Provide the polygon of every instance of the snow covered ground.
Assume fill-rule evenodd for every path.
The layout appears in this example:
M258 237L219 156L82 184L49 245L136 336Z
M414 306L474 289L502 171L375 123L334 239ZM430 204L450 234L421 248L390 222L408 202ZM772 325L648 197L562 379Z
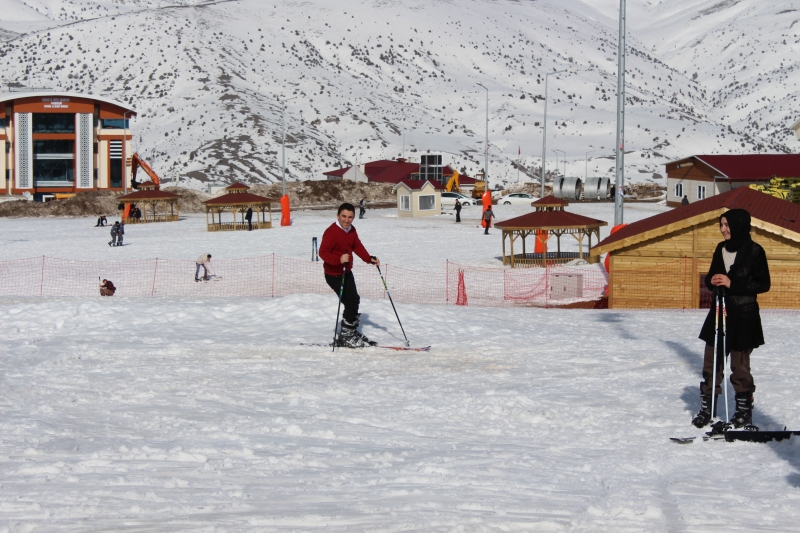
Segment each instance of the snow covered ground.
M292 226L279 228L279 213L274 218L275 229L250 232L206 232L206 215L188 214L178 223L126 225L125 242L131 245L120 248L108 248L109 228L94 228L96 218L44 218L0 219L0 247L3 259L17 259L44 255L69 259L97 260L166 259L194 259L202 253L211 253L214 258L223 259L260 256L274 253L283 257L310 260L312 237L320 239L323 232L335 219L335 210L320 211L294 211ZM443 271L447 260L463 264L501 267L502 246L500 230L492 230L490 236L483 235L483 229L479 228L480 208L472 206L462 209L462 225L455 225L453 211L447 211L445 215L416 219L398 219L396 209L368 209L367 217L354 223L368 250L387 264L422 270ZM572 212L607 221L609 226L601 228L601 238L605 238L613 225L613 204L608 203L571 204L567 209ZM667 207L649 203L630 203L625 205L625 222L631 222L665 211ZM493 206L498 222L529 213L531 206ZM577 251L577 241L566 236L562 241L563 250Z
M398 305L398 311L412 345L433 345L431 352L350 351L301 346L300 342L326 342L331 338L337 298L332 293L268 299L176 298L5 299L0 307L0 532L23 531L586 531L686 532L797 531L800 515L800 443L767 444L711 442L677 445L668 436L701 434L688 423L697 406L702 343L696 339L703 313L518 309ZM229 258L274 253L306 259L312 235L320 235L332 212L296 212L295 226L251 233L205 234L198 216L176 223L130 227L130 246L112 250L87 219L0 219L2 258L46 255L89 259L143 257L193 258L205 249ZM449 216L399 222L389 210L375 210L356 224L369 248L387 262L440 270L446 258L470 264L498 264L499 234L485 238L475 226L477 211L458 228ZM800 404L796 392L799 317L788 314L763 315L767 345L756 350L752 365L757 385L755 421L765 429L800 426ZM382 343L400 345L402 336L388 301L362 301L364 332ZM664 209L653 205L627 205L627 221ZM570 206L575 212L606 218L610 205ZM499 219L525 212L525 208L498 206Z
M0 425L0 531L240 531L796 531L800 515L800 445L796 442L767 445L717 442L676 445L669 436L698 434L688 423L698 404L701 314L457 308L401 306L399 311L413 344L434 344L430 353L401 353L376 350L340 351L298 346L298 342L329 340L336 298L298 295L279 299L232 301L19 300L0 303L2 414ZM755 352L756 422L768 428L797 425L797 317L768 315L764 321L768 345ZM388 302L364 303L365 333L398 344L401 337Z

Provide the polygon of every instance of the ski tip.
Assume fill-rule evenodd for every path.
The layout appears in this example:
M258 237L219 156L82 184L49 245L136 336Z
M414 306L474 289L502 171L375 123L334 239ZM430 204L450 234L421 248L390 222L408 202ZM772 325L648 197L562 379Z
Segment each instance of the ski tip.
M693 442L696 438L697 437L691 436L693 437L671 437L670 440L681 444L688 444Z

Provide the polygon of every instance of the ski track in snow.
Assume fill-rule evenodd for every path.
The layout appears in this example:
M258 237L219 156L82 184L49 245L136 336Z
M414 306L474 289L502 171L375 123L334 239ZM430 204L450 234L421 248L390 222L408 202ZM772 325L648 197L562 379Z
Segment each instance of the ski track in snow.
M401 353L375 349L352 351L300 346L300 342L328 342L332 337L337 299L332 293L268 299L135 298L43 299L8 298L0 304L0 531L495 531L652 532L797 531L800 520L800 444L796 441L768 444L711 442L677 445L669 437L702 434L689 423L698 406L702 342L696 339L704 313L517 309L397 305L412 345L434 345L429 353ZM193 258L205 251L224 258L270 253L307 259L311 235L321 235L333 212L296 212L294 226L250 233L205 233L197 215L177 223L130 226L125 237L136 246L116 250L106 247L107 234L88 219L2 219L0 248L5 259L45 254L86 259ZM450 216L398 221L391 210L372 210L356 224L367 248L388 263L426 270L441 270L446 257L468 264L498 265L500 235L485 237L472 219L457 227ZM755 350L752 369L757 383L755 421L764 429L799 428L800 404L796 396L798 316L768 312L763 317L767 345ZM364 333L384 344L402 345L402 336L389 301L362 300ZM587 217L608 218L613 208L609 203L569 206ZM657 205L626 205L629 221L665 209ZM527 207L497 206L500 221L527 211Z

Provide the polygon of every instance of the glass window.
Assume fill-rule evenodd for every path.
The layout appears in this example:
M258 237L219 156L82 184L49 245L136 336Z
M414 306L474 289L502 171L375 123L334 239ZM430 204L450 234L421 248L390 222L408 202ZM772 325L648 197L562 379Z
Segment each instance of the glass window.
M34 157L41 155L67 155L72 158L74 151L74 141L70 140L35 140L33 149Z
M36 186L58 185L71 186L74 179L74 159L34 159L33 164L33 175Z
M33 113L32 128L32 133L75 133L75 115L70 113Z
M430 210L434 210L436 202L435 201L435 195L420 195L419 198L419 211Z
M105 129L129 129L129 119L101 119L101 127Z
M683 197L683 183L679 183L675 185L675 196L679 199Z
M404 211L410 211L410 196L405 195L401 195L400 198L400 209Z
M109 162L110 166L109 170L110 188L122 188L122 159L111 158Z
M704 186L698 186L697 189L697 198L698 200L705 199L706 197L706 187Z

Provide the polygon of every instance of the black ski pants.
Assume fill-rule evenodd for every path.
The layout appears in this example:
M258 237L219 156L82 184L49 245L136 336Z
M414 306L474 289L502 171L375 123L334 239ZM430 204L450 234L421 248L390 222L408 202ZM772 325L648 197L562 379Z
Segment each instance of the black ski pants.
M736 393L752 393L756 390L753 377L750 370L750 357L752 350L746 351L731 351L729 355L731 366L731 373L730 380ZM711 378L714 361L714 346L711 344L706 344L702 375L704 379L700 386L701 394L711 394ZM715 391L718 396L722 391L721 388L722 380L724 377L724 366L725 362L724 358L718 356L717 361L716 385Z
M344 277L344 290L342 296L342 301L344 308L343 319L350 323L354 323L357 319L360 302L360 297L358 293L352 271L347 271ZM336 275L334 276L326 274L325 277L327 283L334 291L338 298L342 285L342 275Z

